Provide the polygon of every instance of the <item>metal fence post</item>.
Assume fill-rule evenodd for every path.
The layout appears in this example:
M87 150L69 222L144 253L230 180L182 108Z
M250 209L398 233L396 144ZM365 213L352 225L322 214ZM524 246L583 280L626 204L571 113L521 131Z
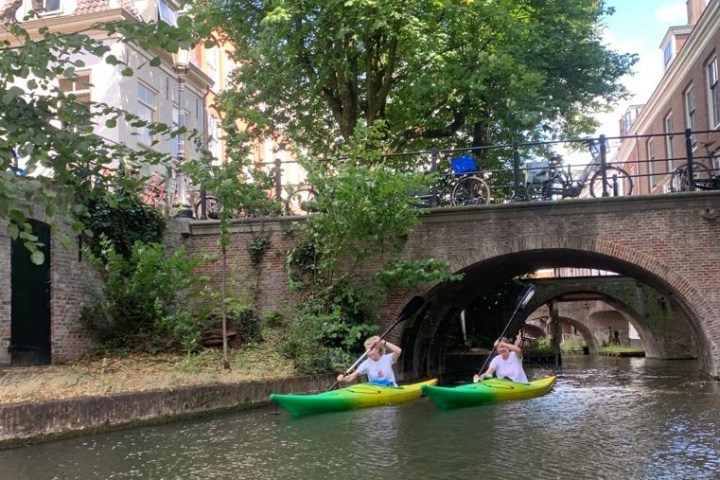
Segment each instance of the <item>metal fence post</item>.
M514 187L514 194L512 200L513 202L520 201L522 197L521 197L519 192L520 188L520 158L518 148L518 142L513 140L512 145L513 165Z
M433 184L431 187L431 206L436 207L440 205L440 201L438 197L438 187L436 182L433 182ZM437 167L439 152L436 148L433 147L430 152L431 154L431 172L437 172Z
M686 173L688 180L688 187L690 191L695 191L696 189L694 174L693 156L692 133L691 129L687 128L685 131L685 141L687 160L687 169Z
M602 193L602 197L608 197L609 193L607 187L607 157L606 138L604 134L601 134L599 138L600 163L602 183L603 183Z

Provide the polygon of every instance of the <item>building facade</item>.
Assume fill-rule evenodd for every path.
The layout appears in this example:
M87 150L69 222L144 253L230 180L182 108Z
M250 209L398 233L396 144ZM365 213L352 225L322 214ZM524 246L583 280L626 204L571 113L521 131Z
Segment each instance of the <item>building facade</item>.
M665 66L664 75L646 104L630 106L620 121L620 145L612 161L622 164L635 180L634 194L661 194L676 190L677 175L678 169L684 169L690 155L695 165L707 175L719 168L720 136L717 130L720 126L720 85L718 75L718 57L720 53L720 6L716 0L687 0L688 25L670 28L660 44Z

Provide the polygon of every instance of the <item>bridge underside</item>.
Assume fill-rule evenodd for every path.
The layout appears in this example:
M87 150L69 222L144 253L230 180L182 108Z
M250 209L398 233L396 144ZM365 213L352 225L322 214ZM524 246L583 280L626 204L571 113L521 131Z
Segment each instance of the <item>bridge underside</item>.
M710 347L702 334L702 329L677 292L664 281L645 270L629 263L597 253L563 248L530 250L483 260L460 270L465 275L462 281L437 285L426 293L427 305L422 313L403 325L402 342L404 351L400 370L408 379L446 374L445 358L451 347L451 331L457 328L460 311L470 309L482 292L515 278L548 268L587 268L615 272L621 275L574 279L523 280L536 285L536 292L529 305L517 317L508 331L515 332L532 312L571 294L585 294L584 298L599 298L602 302L575 301L575 311L564 302L559 304L560 318L576 326L592 352L596 351L602 339L608 337L608 325L613 331L618 325L630 323L639 333L647 357L666 359L693 358L705 359L709 356ZM580 313L587 303L595 306L592 312ZM627 326L622 331L627 338Z

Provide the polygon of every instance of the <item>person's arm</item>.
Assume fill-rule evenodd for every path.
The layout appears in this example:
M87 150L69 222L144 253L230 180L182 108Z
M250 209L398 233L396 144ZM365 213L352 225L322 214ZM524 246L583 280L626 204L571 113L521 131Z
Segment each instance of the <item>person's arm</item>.
M520 343L516 340L516 342L512 344L510 343L503 342L499 340L497 340L495 345L496 347L501 346L507 347L509 351L515 352L518 357L518 358L522 358L522 351L521 347L516 344Z
M347 383L351 382L357 378L358 374L359 374L357 369L351 373L346 375L340 373L337 377L337 381L339 382L343 382Z
M517 349L515 350L516 354L519 359L522 359L523 355L523 352L521 346L523 337L522 336L522 330L519 330L518 334L515 340L514 345Z
M488 367L488 368L484 374L478 374L474 375L473 380L474 383L476 383L483 379L489 378L493 378L492 377L495 371L493 367Z
M402 349L398 346L392 343L385 340L382 340L382 345L385 346L386 350L392 353L392 363L395 364L402 352Z

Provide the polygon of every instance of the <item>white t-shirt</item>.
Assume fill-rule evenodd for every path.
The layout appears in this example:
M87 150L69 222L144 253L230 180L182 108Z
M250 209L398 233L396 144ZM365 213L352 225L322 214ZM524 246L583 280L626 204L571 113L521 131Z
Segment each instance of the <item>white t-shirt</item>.
M495 373L498 378L506 377L516 382L527 383L528 381L527 377L523 369L521 358L518 358L516 352L510 351L507 360L503 359L501 355L496 355L491 361L489 366Z
M379 360L375 361L368 358L361 363L357 370L359 374L367 374L369 382L376 383L384 385L397 386L394 373L392 366L394 362L393 361L393 353L389 353L382 356Z

